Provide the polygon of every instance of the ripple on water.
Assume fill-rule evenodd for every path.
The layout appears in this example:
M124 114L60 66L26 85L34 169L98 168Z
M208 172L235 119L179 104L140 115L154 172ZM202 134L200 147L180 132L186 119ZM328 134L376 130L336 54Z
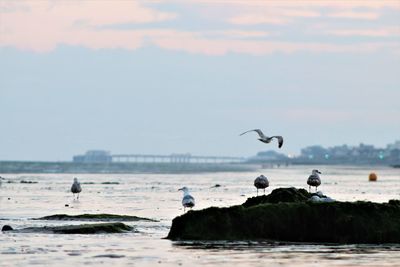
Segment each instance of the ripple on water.
M121 258L125 257L125 255L111 254L99 254L101 255L96 255L92 257L99 258Z
M261 171L271 179L270 190L280 187L293 186L303 188L307 187L306 182L310 167L298 167L260 170L256 173L214 173L169 175L155 174L132 174L118 175L86 174L78 175L84 187L79 202L74 202L69 190L73 176L69 174L56 174L24 175L24 179L38 181L38 184L19 184L22 177L10 175L9 179L15 179L18 183L3 183L0 192L0 203L1 225L8 224L16 229L26 227L50 225L62 225L66 222L55 222L33 221L29 219L53 214L66 213L73 215L85 213L103 213L126 214L156 219L160 222L140 222L131 224L137 227L138 232L113 235L100 235L87 236L28 234L0 234L0 267L11 267L55 265L62 267L108 264L118 262L118 266L189 266L193 267L208 266L230 267L235 265L240 266L293 266L304 267L314 263L320 267L353 266L399 266L400 258L400 245L352 245L341 246L314 244L296 244L277 242L173 242L163 239L168 233L173 218L182 214L181 196L176 190L184 185L190 187L197 202L195 209L200 209L212 206L228 206L243 203L247 197L255 195L253 184L254 179ZM355 169L330 166L321 166L325 173L321 189L324 193L336 199L343 201L365 199L381 202L400 197L400 169L391 169L373 170L379 174L379 181L373 184L367 181L369 169ZM100 184L109 181L118 181L120 185L109 186ZM220 183L224 188L209 188ZM66 203L74 208L65 207Z

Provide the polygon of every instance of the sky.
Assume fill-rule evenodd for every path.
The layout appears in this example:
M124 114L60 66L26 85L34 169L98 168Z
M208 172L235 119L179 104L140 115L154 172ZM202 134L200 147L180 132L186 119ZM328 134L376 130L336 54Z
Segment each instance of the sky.
M301 148L311 145L331 146L344 144L357 145L361 142L381 147L400 139L400 0L380 1L332 1L206 0L164 1L92 0L84 1L0 0L0 160L64 161L91 149L104 149L116 154L126 153L153 154L189 153L199 155L251 156L260 151L273 150L290 155L299 154ZM286 141L279 150L276 143L266 145L256 140L256 133L239 136L245 130L261 128L266 135L282 135Z

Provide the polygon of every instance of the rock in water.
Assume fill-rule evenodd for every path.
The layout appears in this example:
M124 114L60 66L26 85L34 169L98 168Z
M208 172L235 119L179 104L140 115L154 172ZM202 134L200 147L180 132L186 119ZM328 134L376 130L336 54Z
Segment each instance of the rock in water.
M211 208L190 212L174 219L167 238L174 240L269 240L296 242L341 243L400 243L400 201L392 199L389 203L355 202L315 202L309 201L313 195L303 189L287 188L275 189L270 195L248 199L244 204L227 208ZM314 194L319 198L324 198Z
M144 221L157 222L156 220L128 215L106 214L82 214L76 215L58 214L54 214L56 215L52 215L38 218L34 218L34 220L52 220L73 221L120 221L118 222L125 221Z
M1 231L11 231L14 229L12 227L8 225L5 225L3 226Z
M303 189L297 189L293 187L291 188L281 188L275 189L268 195L249 198L243 205L244 207L248 207L257 205L265 203L269 203L290 202L303 202L308 200L311 198L312 194Z
M38 227L31 227L22 229L14 230L14 232L19 233L44 233L65 234L93 234L116 233L122 233L131 231L134 229L130 226L126 225L123 223L96 223L94 224L68 225L64 226Z

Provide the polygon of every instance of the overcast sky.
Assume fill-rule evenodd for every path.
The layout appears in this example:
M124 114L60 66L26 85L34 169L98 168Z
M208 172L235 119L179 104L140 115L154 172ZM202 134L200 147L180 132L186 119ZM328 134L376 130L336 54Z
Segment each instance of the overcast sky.
M400 138L400 1L204 1L196 0L174 1L12 1L0 0L0 160L67 160L90 149L104 149L116 153L190 153L198 155L220 155L247 156L270 149L287 154L298 154L302 147L317 144L328 146L343 144L357 145L362 142L382 147ZM267 145L257 141L255 132L239 137L240 132L260 127L267 134L285 136L285 145L279 150L276 143Z

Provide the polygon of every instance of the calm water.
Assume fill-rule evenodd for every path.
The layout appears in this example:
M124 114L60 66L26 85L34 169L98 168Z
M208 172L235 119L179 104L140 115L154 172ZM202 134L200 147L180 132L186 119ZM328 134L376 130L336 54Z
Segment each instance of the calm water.
M234 266L317 266L400 266L400 245L349 245L343 246L307 244L295 244L263 242L173 242L163 239L167 234L173 218L183 213L180 202L183 194L176 190L185 185L189 187L197 202L195 209L200 209L212 206L227 206L243 203L247 198L255 195L255 189L252 185L254 178L261 173L270 179L269 193L274 188L291 186L307 188L305 181L311 169L310 167L291 167L278 169L267 169L252 173L220 173L167 175L157 174L77 174L82 184L83 190L79 201L73 201L72 195L69 191L73 176L68 174L0 175L16 183L3 182L0 187L0 225L8 224L16 228L47 225L71 224L71 222L32 221L31 218L60 213L76 214L87 213L103 213L126 214L156 219L160 222L138 222L128 223L136 228L136 232L119 234L79 235L63 235L15 233L0 234L0 266L77 266L81 265L130 266ZM381 202L400 197L400 169L382 168L362 168L319 166L323 183L319 189L329 196L339 200L369 200ZM378 175L378 182L368 182L368 174L374 170ZM34 184L20 184L20 179L38 182ZM100 184L103 182L120 182L114 185ZM211 188L216 184L221 184L219 188Z

